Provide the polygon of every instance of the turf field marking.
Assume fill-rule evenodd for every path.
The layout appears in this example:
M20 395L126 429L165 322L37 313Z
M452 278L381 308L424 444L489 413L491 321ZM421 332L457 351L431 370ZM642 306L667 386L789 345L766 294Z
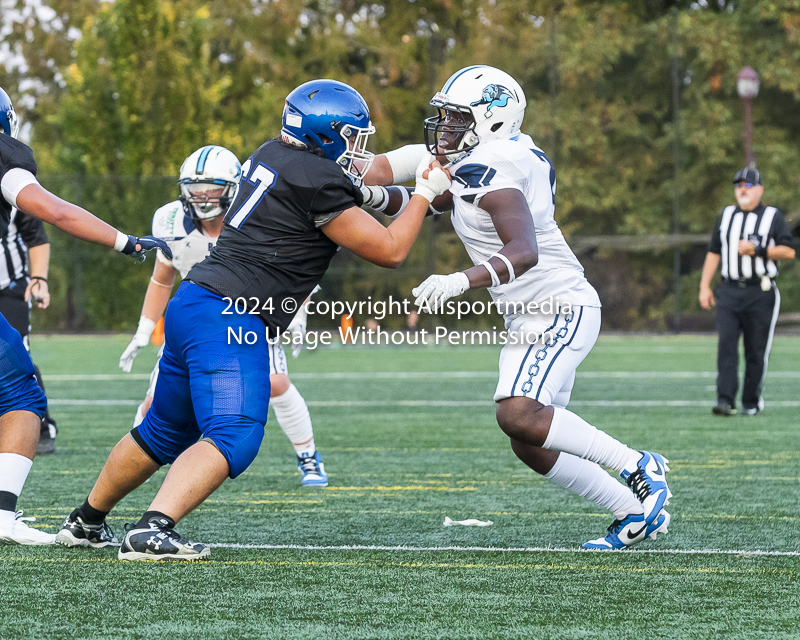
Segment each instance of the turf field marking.
M456 400L307 400L308 406L315 407L489 407L496 406L493 400L487 399L466 401ZM652 407L656 408L673 407L708 407L710 400L693 401L689 400L652 400L575 400L570 402L570 407L606 408L627 407L639 408ZM136 406L140 405L140 400L100 400L53 398L48 398L49 404L56 406ZM789 400L785 401L770 401L768 406L779 408L800 407L800 400Z
M555 547L463 547L456 546L434 547L414 547L403 545L390 546L374 545L267 545L228 543L217 543L208 545L215 548L253 550L296 550L319 551L377 551L400 552L479 552L530 553L552 552L565 553L615 553L636 554L697 555L734 555L776 557L800 557L800 552L796 551L733 550L721 549L630 549L608 552L601 552L577 548Z
M473 379L477 378L496 379L499 374L495 371L422 371L420 372L300 372L291 374L291 378L315 380L336 379L370 380L375 379ZM578 377L591 378L675 378L679 379L716 378L717 372L711 371L578 371ZM50 374L43 377L47 381L88 381L149 380L150 374ZM800 378L800 371L769 372L769 378Z

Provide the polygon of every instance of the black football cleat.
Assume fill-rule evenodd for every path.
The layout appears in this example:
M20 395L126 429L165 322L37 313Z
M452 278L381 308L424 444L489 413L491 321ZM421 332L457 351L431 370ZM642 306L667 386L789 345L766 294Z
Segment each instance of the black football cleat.
M91 524L84 522L80 509L75 509L65 520L60 531L56 535L56 543L69 548L79 547L88 548L103 548L111 546L119 546L119 542L109 525L104 521L98 524Z
M126 528L126 534L118 553L118 559L123 560L143 560L147 561L164 560L177 560L190 561L204 558L210 555L210 548L206 545L190 542L183 539L174 529L169 526L169 521L159 517L151 517L145 527L130 524Z

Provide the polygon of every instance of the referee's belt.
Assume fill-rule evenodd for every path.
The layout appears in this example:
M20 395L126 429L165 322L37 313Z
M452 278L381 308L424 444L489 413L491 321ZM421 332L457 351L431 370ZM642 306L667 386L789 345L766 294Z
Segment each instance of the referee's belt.
M741 288L756 286L761 286L761 278L741 279L733 279L723 278L722 281L727 284ZM770 279L771 284L775 280Z

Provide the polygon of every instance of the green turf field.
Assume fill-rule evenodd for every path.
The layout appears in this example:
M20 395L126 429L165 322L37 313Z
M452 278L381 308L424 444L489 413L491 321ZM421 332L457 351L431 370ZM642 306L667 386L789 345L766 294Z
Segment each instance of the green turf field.
M227 483L177 528L190 539L219 544L208 561L195 564L120 563L112 550L0 547L0 638L277 638L710 638L783 638L800 634L799 441L800 338L776 337L765 393L767 410L756 418L713 418L715 342L712 337L603 337L579 371L571 409L633 447L657 450L671 459L671 533L625 552L579 552L581 542L601 535L613 517L535 475L516 460L494 420L492 396L499 347L339 348L305 352L289 365L296 385L308 400L331 486L324 489L301 489L292 449L271 416L259 457L243 477ZM19 505L48 531L56 531L64 517L85 498L110 449L129 428L156 354L152 347L140 355L130 377L115 367L128 336L34 337L33 355L43 372L60 430L56 455L36 460ZM146 508L164 477L164 470L121 503L109 519L118 534ZM494 521L489 527L443 527L444 517Z

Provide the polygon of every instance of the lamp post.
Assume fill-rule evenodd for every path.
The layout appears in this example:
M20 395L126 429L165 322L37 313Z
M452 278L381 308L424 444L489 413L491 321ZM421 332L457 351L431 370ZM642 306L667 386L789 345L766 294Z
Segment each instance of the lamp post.
M749 168L755 168L755 160L752 149L752 100L758 95L759 89L759 77L757 72L749 66L745 66L737 75L737 89L738 95L742 98L744 105L744 130L743 134L745 146L746 163Z

